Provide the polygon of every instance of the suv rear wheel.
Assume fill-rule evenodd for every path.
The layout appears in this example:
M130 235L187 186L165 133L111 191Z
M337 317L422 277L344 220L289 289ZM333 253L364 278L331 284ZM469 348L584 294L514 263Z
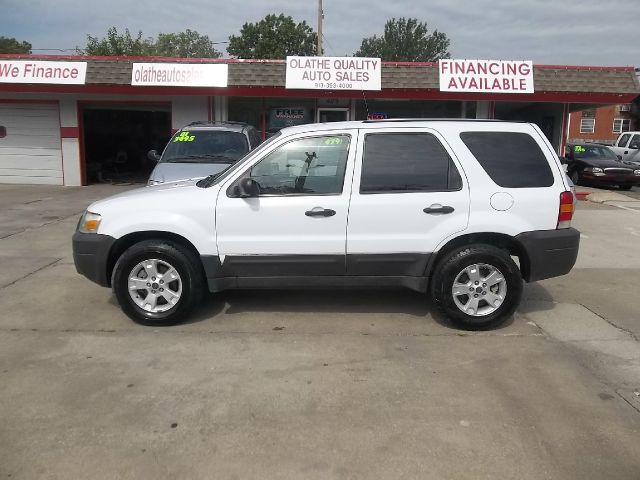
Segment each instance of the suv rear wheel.
M454 323L463 328L474 329L483 329L495 327L501 324L511 316L519 304L522 292L522 278L518 267L507 252L489 245L475 244L454 250L445 256L436 267L431 287L432 299Z
M132 319L138 323L151 326L166 326L178 323L187 316L203 296L203 279L197 259L194 254L178 245L169 242L149 240L134 245L124 252L117 262L113 272L112 285L114 293L123 311Z

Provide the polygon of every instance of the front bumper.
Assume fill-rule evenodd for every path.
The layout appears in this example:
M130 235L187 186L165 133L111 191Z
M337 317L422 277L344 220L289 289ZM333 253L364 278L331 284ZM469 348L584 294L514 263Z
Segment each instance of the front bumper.
M77 272L83 275L90 280L102 286L106 287L110 287L110 280L107 274L107 268L110 250L116 239L110 236L92 233L83 233L76 231L72 238L73 256L75 265Z
M564 275L568 273L574 266L578 255L580 236L580 232L573 228L528 232L520 234L515 237L523 247L526 253L528 261L522 272L524 280L531 282Z
M626 185L640 185L640 177L633 175L619 175L611 174L597 175L590 173L585 172L582 175L584 181L591 183L609 184Z

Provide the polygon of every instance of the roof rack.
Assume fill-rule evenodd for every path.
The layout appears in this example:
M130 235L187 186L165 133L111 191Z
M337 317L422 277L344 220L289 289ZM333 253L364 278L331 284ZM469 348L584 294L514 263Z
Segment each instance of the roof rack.
M208 121L197 121L191 122L185 125L186 126L205 125L239 125L245 126L249 125L243 122L231 121L216 121L210 120Z
M516 120L484 119L453 118L399 118L395 119L377 119L363 120L362 123L397 123L420 122L443 122L441 121L450 122L494 122L499 123L507 121L511 123L529 123L524 121Z

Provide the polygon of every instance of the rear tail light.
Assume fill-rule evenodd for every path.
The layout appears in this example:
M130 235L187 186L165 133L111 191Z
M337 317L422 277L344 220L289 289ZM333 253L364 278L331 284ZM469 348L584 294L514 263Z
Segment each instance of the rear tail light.
M571 222L574 211L574 199L572 191L565 191L560 194L560 204L558 218L557 229L568 228L571 226Z

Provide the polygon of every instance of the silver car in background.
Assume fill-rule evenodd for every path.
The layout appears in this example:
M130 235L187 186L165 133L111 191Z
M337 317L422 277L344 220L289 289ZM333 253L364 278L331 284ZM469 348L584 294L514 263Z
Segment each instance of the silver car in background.
M232 122L193 122L178 130L169 141L161 156L154 149L149 152L148 157L158 163L153 170L148 181L148 185L154 185L169 182L203 178L209 175L221 172L252 150L261 143L262 139L256 128L248 124Z

